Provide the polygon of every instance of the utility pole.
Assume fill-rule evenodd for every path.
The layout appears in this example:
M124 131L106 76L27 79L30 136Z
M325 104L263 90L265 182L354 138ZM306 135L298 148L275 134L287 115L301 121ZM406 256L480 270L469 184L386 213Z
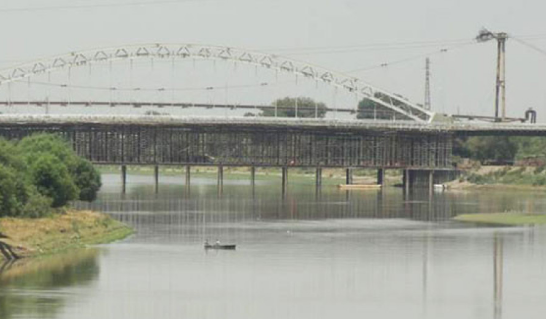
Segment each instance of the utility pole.
M425 91L424 108L427 110L431 110L431 100L430 81L430 75L431 77L430 68L430 58L426 58L426 63L425 82Z
M508 39L508 34L503 32L499 33L495 33L491 32L486 29L482 29L476 38L477 42L485 42L493 39L497 39L497 63L496 86L495 111L495 122L502 122L505 120L506 112L506 79L505 68L506 64L505 55L506 40ZM501 117L499 120L499 103L501 107Z

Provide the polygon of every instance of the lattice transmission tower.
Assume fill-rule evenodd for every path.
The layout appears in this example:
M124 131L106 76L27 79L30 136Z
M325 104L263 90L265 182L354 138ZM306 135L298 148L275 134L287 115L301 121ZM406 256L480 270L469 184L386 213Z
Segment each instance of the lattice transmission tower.
M426 58L425 85L425 91L424 108L427 110L431 110L431 98L430 79L431 75L430 68L431 64L430 62L430 58Z

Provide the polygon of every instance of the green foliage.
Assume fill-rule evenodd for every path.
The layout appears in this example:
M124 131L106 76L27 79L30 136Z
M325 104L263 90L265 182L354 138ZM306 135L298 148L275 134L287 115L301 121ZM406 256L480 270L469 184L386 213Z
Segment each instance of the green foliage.
M22 209L22 205L20 201L18 188L19 188L17 181L16 172L13 168L5 167L7 166L0 165L0 216L15 216L21 213Z
M511 138L504 136L497 137L489 136L487 137L471 137L466 141L464 146L460 146L459 152L468 155L473 159L477 160L483 163L489 161L499 163L508 163L513 162L518 151L518 145Z
M95 200L98 191L102 185L101 181L101 177L97 170L92 165L89 161L81 159L78 162L75 168L74 177L74 181L79 190L79 194L78 199L85 201L91 201Z
M101 185L100 173L87 161L77 156L63 139L53 135L39 134L25 138L16 144L0 138L0 216L40 217L52 213L52 208L64 206L70 201L79 199L90 201L94 200Z
M454 140L453 151L454 155L464 158L468 158L479 161L483 163L488 162L508 163L520 161L524 165L544 166L546 163L546 137L522 137L490 136L488 137L457 138Z
M365 98L360 101L358 105L357 118L360 119L381 119L386 120L399 119L406 119L408 118L368 98ZM380 100L390 103L397 104L396 100L392 100L387 96L381 93L377 92L374 94L374 98ZM401 95L399 99L404 99ZM398 104L402 104L399 101Z
M67 167L55 156L47 154L40 154L35 158L30 166L30 170L33 182L36 186L39 193L53 200L52 205L54 207L58 207L66 205L69 201L77 199L79 194L79 190L76 185L69 172Z
M296 103L297 105L297 116L301 118L314 118L315 116L319 118L323 118L327 111L327 106L321 102L317 102L310 98L304 97L293 98L289 97L285 97L285 98L274 101L273 105L277 107L277 117L296 117ZM275 116L275 109L264 109L260 114L260 116L271 117Z
M65 166L69 173L70 177L77 189L75 199L71 195L70 186L66 184L66 180L62 182L60 181L54 185L59 186L64 185L58 192L60 197L54 201L54 206L58 205L63 206L68 201L76 199L87 201L91 201L96 198L96 194L101 186L100 173L87 161L77 156L66 141L57 136L49 134L38 134L23 139L18 145L22 153L25 154L25 162L30 166L34 164L42 155L50 155L56 158L56 161L52 159L57 166ZM38 189L41 194L47 187ZM65 196L67 200L62 200Z

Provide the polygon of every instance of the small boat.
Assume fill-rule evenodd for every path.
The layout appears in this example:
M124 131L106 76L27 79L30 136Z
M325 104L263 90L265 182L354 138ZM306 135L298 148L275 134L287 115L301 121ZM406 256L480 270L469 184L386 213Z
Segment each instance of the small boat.
M234 244L211 244L205 243L204 246L205 249L209 249L226 250L234 250L236 249L236 245Z
M383 186L379 184L341 184L337 187L341 189L346 189L348 190L353 189L357 190L358 189L379 189Z

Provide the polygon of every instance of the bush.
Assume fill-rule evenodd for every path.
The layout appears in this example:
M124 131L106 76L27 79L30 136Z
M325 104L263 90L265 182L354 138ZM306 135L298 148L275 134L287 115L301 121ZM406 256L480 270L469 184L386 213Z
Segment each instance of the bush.
M54 156L58 159L57 163L66 167L74 184L77 188L77 194L75 198L71 198L68 200L78 199L88 201L96 199L97 193L101 186L101 182L100 173L94 168L90 162L77 156L66 141L57 136L49 134L38 134L23 139L18 145L21 152L25 154L25 162L30 166L43 154ZM54 200L54 206L63 201L60 197L58 200ZM45 195L39 187L39 192Z
M47 154L41 154L34 158L33 162L30 166L30 173L34 184L41 195L51 198L53 207L58 207L66 205L69 201L78 199L79 194L79 190L75 183L66 166L55 156Z
M79 199L85 201L92 201L96 199L97 193L101 186L102 186L100 173L94 168L90 162L86 160L80 159L75 169L74 176L75 183L79 190Z
M22 205L20 199L18 195L19 191L19 187L17 182L16 171L12 168L7 167L3 165L0 165L0 216L15 216L19 215L22 211Z
M90 201L94 200L101 185L100 173L89 162L77 156L66 142L58 136L43 134L39 134L25 138L16 144L0 138L0 216L41 217L52 212L52 208L66 205L69 201L78 199Z

